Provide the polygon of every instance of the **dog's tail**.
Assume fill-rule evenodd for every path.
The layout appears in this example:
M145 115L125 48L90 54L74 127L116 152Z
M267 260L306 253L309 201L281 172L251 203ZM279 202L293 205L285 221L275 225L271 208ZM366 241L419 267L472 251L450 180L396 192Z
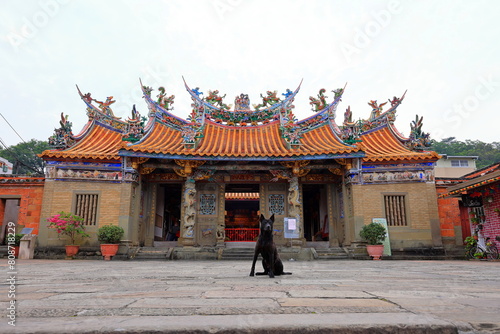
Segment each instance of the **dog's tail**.
M280 275L292 275L292 273L290 272L284 272Z

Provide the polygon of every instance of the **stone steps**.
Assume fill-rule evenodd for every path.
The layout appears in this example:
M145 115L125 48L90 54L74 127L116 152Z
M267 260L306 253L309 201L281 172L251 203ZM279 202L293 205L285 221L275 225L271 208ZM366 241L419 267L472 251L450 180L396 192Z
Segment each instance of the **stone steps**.
M315 249L315 251L317 255L317 259L320 260L333 260L348 259L349 257L345 250L340 247L333 247L329 248L319 248Z
M227 248L223 250L221 260L252 260L254 253L254 248ZM331 247L333 248L315 249L318 260L336 260L349 259L348 255L345 250L339 247Z
M242 260L251 261L253 258L254 252L254 248L225 248L222 253L221 261L222 260Z
M173 248L146 247L140 247L130 254L130 258L134 260L170 260L172 254Z

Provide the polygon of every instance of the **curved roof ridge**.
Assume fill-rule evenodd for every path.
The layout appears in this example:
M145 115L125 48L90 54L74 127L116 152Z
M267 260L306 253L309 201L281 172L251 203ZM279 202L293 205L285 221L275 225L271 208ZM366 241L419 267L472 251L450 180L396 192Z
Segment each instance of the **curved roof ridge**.
M90 93L82 94L77 84L76 86L77 90L81 98L87 106L87 115L89 118L89 120L95 120L102 121L102 123L106 123L115 128L121 131L125 131L127 127L128 123L120 118L115 116L110 106L114 103L113 96L106 97L106 101L102 102L92 98ZM93 105L92 100L100 104L100 108Z
M201 139L195 146L186 146L182 139L182 132L160 123L155 125L154 129L141 141L123 148L119 154L123 156L155 156L163 158L189 158L193 159L206 158L217 160L274 160L293 159L299 157L305 157L309 159L331 157L345 157L352 154L363 155L358 147L349 146L338 140L330 126L325 125L305 133L301 144L296 147L291 147L284 139L279 121L274 121L264 125L256 126L237 127L220 124L210 120L206 120Z
M118 151L124 144L122 140L122 133L117 129L105 124L99 122L93 121L91 126L88 130L87 134L77 143L69 148L61 150L47 150L38 155L43 158L53 158L57 159L66 158L92 159L111 160L119 160Z
M168 111L173 109L169 109L164 107L157 102L153 101L151 97L152 88L144 85L143 84L141 79L139 79L141 87L143 93L143 97L145 100L151 113L155 113L154 114L156 118L161 119L167 120L174 126L181 127L189 122L188 121ZM172 95L169 103L173 104L174 95Z
M435 160L439 159L439 155L435 152L431 151L414 152L404 145L395 135L387 124L384 124L380 126L363 133L360 137L362 141L356 145L361 149L366 152L366 156L363 160L367 162L371 162L395 160L401 159L406 160Z

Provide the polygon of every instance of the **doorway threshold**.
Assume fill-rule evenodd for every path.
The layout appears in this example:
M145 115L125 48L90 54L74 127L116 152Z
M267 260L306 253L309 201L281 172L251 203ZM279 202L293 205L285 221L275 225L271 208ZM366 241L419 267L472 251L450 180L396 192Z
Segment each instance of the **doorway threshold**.
M225 242L225 247L228 248L255 248L256 242L252 242L252 241L250 242Z
M307 241L306 243L306 247L309 248L321 249L325 249L329 248L329 242L327 241L314 241L316 242L311 241Z
M177 247L178 245L178 241L154 241L153 245L154 247L167 248Z

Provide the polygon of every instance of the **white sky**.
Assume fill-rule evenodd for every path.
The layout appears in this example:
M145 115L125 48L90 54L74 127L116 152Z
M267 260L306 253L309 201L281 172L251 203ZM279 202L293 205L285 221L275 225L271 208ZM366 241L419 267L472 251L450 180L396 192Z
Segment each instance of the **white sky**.
M460 140L476 139L488 142L499 141L500 108L500 1L429 0L425 1L382 0L360 1L228 0L184 1L2 0L0 4L0 112L27 142L31 139L46 140L59 125L60 113L68 114L76 135L87 121L85 105L78 95L75 84L85 93L91 92L93 98L103 101L109 95L117 101L112 107L116 116L127 118L134 103L142 116L148 113L141 95L139 79L156 90L160 86L166 87L167 93L175 95L174 113L184 118L189 114L191 102L182 82L182 75L192 88L200 87L200 91L217 90L226 95L225 102L233 105L235 96L241 93L249 94L251 104L258 104L266 90L278 90L279 97L287 88L294 90L303 78L301 90L295 100L295 113L300 120L312 115L308 99L324 87L331 102L334 89L348 85L337 113L337 123L342 124L344 110L350 105L355 119L368 117L372 108L367 103L371 100L383 102L408 90L405 100L398 110L397 128L405 135L409 134L409 124L417 114L424 117L424 131L431 133L431 138L456 137ZM0 116L0 137L8 146L17 144L20 139Z

